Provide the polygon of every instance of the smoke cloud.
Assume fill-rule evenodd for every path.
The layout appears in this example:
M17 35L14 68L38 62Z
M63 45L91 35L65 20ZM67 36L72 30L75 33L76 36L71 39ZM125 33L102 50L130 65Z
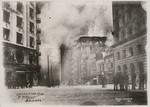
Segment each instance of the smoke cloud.
M109 46L112 42L111 34L112 28L112 3L108 1L71 1L73 2L66 1L68 2L60 1L52 1L50 2L44 2L44 6L42 7L41 16L41 24L42 34L41 39L42 41L41 52L44 53L43 55L49 54L51 57L52 55L51 60L54 64L55 61L55 65L60 64L60 52L59 48L63 43L67 46L69 46L73 43L76 38L82 35L95 36L107 36L109 41L107 43ZM42 65L44 61L43 62L41 58Z

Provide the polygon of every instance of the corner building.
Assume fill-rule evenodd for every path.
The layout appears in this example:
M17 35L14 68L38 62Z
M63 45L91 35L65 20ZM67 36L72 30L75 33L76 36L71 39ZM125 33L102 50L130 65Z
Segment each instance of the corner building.
M92 81L93 78L99 74L99 71L97 69L96 62L97 58L101 55L104 50L105 52L105 46L106 48L105 42L107 38L105 37L101 37L91 36L93 37L86 36L82 36L77 39L76 44L75 44L71 46L66 51L66 57L63 58L64 61L62 62L64 63L62 67L62 81L65 83L63 84L68 83L70 85L79 85L84 84L90 81Z
M138 86L140 80L140 76L143 72L146 76L147 72L147 70L146 53L145 47L146 47L147 32L146 21L147 16L146 12L142 7L142 6L141 2L127 1L129 2L120 2L114 1L113 4L112 8L113 12L113 26L114 30L113 33L114 43L112 47L114 48L114 56L115 68L115 72L127 72L129 77L129 81L131 84L131 81L133 73L137 74L136 75L136 85ZM145 76L145 80L146 82L146 78Z
M40 12L36 4L36 2L2 2L2 11L1 16L3 16L2 29L1 27L3 34L3 41L2 39L3 45L3 60L5 76L5 83L8 88L24 87L28 85L30 86L30 87L34 85L38 85L39 80L40 76L40 72L39 57L41 53L39 51L39 46L41 43L39 37L39 36L41 32L40 28L37 28L41 20L38 16Z

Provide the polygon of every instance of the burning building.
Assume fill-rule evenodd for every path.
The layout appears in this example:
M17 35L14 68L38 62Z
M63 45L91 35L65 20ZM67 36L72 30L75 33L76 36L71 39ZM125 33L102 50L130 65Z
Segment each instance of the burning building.
M63 56L62 61L62 80L64 84L75 85L84 84L92 79L93 79L93 77L99 74L99 71L97 71L96 63L96 59L99 55L100 54L104 51L105 51L105 42L107 38L105 37L98 37L94 36L92 37L86 36L82 36L77 39L76 44L75 44L71 46L65 50L66 54L67 55Z

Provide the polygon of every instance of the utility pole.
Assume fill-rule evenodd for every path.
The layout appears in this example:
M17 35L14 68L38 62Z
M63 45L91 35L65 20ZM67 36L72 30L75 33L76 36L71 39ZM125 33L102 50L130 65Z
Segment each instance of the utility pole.
M47 59L48 69L48 73L47 82L47 86L50 87L50 83L49 72L49 55L47 55Z
M51 67L51 81L52 85L51 83L52 86L52 88L54 84L52 71L52 64Z

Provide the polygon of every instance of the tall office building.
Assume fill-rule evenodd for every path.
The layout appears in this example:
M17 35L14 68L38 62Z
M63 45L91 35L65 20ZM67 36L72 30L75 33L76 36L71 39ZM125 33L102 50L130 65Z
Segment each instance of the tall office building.
M65 48L65 54L62 59L62 81L65 83L69 83L70 85L74 85L85 84L85 83L90 81L96 76L100 73L99 72L98 70L97 72L96 61L101 55L104 50L105 52L105 46L106 48L105 42L107 38L105 37L101 37L91 36L93 37L86 36L82 36L78 38L76 44L75 44L68 48Z
M113 46L114 50L115 70L115 72L127 72L129 76L130 83L132 82L134 73L136 74L136 81L137 87L141 79L143 72L146 76L147 71L146 50L145 51L147 35L146 30L147 32L146 23L147 14L146 12L142 7L141 2L133 1L119 2L115 1L114 0L112 9L113 11L113 21L114 33L113 31L114 42Z
M40 42L39 36L41 32L40 28L38 28L38 25L41 21L39 17L38 18L38 14L40 14L40 10L37 5L36 2L2 2L2 11L1 16L3 16L2 29L1 27L3 34L3 41L2 39L3 45L3 59L5 79L5 83L8 88L19 87L23 87L29 85L29 86L38 85L38 83L40 75L40 67L39 62L38 60L41 53L39 52L39 48L38 48L41 43Z

